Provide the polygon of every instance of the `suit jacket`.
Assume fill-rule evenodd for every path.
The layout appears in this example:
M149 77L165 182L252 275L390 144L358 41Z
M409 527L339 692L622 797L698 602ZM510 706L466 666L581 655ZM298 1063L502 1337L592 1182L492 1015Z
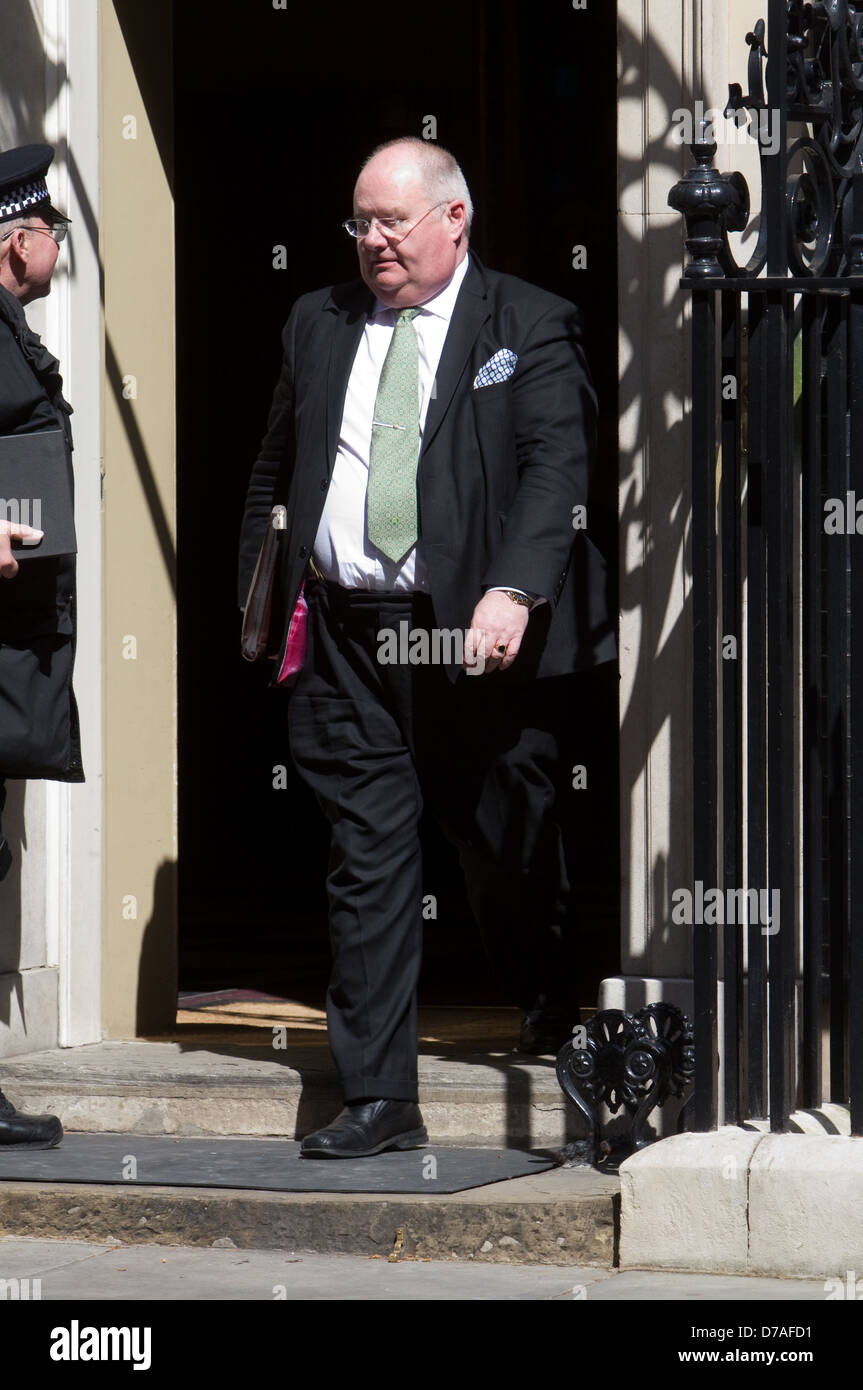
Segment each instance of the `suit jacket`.
M549 602L533 610L517 661L495 680L566 674L613 658L616 652L615 627L607 610L605 562L585 529L574 529L574 507L586 506L595 445L596 401L581 344L581 315L571 303L514 277L486 270L471 251L471 262L455 304L436 377L436 393L430 402L418 461L418 507L420 534L437 625L464 631L485 588L503 585L544 596ZM287 615L292 611L308 562L329 486L350 370L374 298L361 279L302 296L295 304L283 332L283 364L260 453L251 475L241 531L238 600L243 607L272 505L279 501L287 506L287 528L281 535L281 586ZM519 357L514 373L505 381L474 389L477 372L503 347Z

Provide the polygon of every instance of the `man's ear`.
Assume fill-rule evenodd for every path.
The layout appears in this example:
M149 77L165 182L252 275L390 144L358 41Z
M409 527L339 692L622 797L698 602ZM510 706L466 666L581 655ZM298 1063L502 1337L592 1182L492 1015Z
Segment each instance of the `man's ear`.
M20 261L25 262L29 259L29 250L27 244L27 228L19 227L14 230L9 240L10 255L14 254Z
M466 223L465 209L464 202L460 200L454 200L450 206L447 214L450 219L451 227L458 227L458 235L460 236L464 234Z

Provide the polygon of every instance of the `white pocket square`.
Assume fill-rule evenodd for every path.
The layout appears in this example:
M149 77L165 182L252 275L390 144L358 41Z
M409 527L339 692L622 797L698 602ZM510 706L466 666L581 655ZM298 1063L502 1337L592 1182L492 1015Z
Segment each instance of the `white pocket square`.
M505 381L513 374L519 357L508 348L500 348L480 370L473 382L473 389L477 389Z

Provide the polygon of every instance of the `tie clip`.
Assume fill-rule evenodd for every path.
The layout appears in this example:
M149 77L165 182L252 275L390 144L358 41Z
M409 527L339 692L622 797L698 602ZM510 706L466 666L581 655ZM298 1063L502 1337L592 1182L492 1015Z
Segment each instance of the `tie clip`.
M401 425L375 420L373 420L373 426L379 426L400 430L404 430L407 428Z

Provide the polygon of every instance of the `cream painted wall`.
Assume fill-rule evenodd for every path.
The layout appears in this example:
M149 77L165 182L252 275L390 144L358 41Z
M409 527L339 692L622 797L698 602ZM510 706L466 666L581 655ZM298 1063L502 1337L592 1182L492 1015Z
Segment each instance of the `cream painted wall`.
M679 286L684 260L684 220L667 205L668 190L691 165L690 156L673 138L675 111L725 105L730 80L746 85L747 33L760 13L751 0L618 0L619 275L620 359L621 697L622 980L605 982L601 1002L604 1007L638 1006L650 997L688 1002L691 962L689 934L670 923L670 896L675 887L691 884L691 625L688 611L689 581L690 454L688 298ZM753 171L758 162L751 152L720 145L716 166ZM758 177L749 180L757 206Z
M135 73L170 73L170 5L150 4L145 25L125 34L118 16L131 8L100 3L101 189L100 243L104 270L105 383L104 404L104 543L105 841L103 967L105 1037L122 1037L171 1025L176 1013L176 862L177 848L176 715L174 344L173 204L170 184Z

